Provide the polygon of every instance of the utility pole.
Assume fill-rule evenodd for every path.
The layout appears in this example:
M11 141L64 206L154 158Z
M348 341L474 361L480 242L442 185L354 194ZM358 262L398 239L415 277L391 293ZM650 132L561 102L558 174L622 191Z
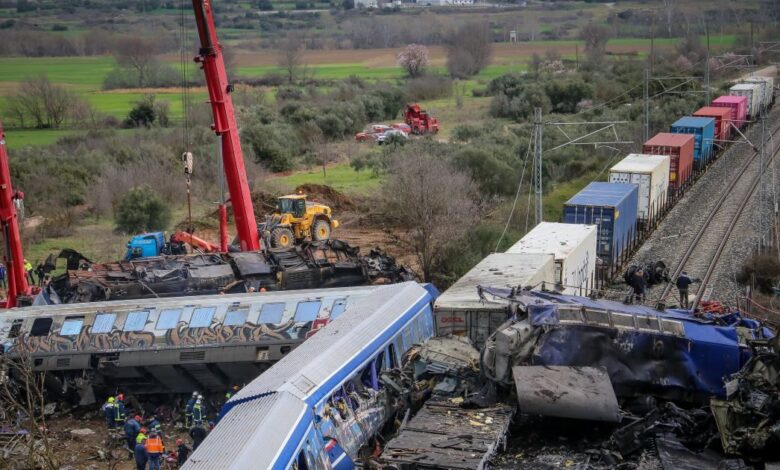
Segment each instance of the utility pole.
M535 226L543 221L543 195L542 162L542 109L537 106L534 110L534 177L535 199Z
M653 73L654 69L654 49L655 27L655 12L653 11L651 19L651 29L650 34L651 32L650 55L650 73Z
M706 106L710 104L710 52L709 29L705 25L706 39L707 43L706 48L705 73L705 98Z
M646 67L645 74L643 92L644 119L643 128L643 139L645 143L649 138L649 71Z

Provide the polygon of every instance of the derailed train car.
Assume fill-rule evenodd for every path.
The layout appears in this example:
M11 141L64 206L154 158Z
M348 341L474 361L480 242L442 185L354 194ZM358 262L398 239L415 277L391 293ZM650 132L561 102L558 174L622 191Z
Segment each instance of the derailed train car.
M431 304L438 294L433 287L407 282L379 287L349 304L341 317L245 387L225 404L218 424L185 464L184 469L244 468L293 469L352 469L360 448L403 408L403 401L385 376L399 367L407 350L433 336L434 330Z
M138 394L161 393L188 393L194 390L217 392L229 389L231 385L248 383L360 299L372 295L381 286L365 286L334 289L326 289L149 299L28 307L10 310L0 317L0 342L7 357L31 359L35 371L47 371L48 390L85 403L91 402L94 393L112 392L118 389Z
M289 249L252 252L238 252L165 256L101 264L86 261L84 256L74 251L65 251L59 255L67 260L67 273L56 277L36 303L70 303L211 294L268 290L286 290L337 287L398 282L413 279L413 275L404 267L397 265L393 258L376 249L363 256L358 249L336 239L320 242L308 243Z
M711 397L725 397L724 378L739 371L751 357L750 340L773 337L773 333L756 321L741 317L738 313L716 316L705 314L695 316L690 311L670 309L662 312L645 306L623 304L618 302L532 291L513 292L508 289L483 288L480 295L505 300L512 319L497 330L487 343L483 359L483 370L497 381L510 385L514 366L597 368L604 370L615 393L620 399L650 395L664 399L704 404Z

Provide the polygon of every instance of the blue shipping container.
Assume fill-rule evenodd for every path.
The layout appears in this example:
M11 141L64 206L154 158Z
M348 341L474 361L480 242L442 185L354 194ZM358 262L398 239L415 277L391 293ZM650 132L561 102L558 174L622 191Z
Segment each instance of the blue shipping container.
M593 182L564 204L563 217L563 223L582 224L594 224L598 226L597 237L597 254L604 262L611 263L617 259L635 234L638 208L638 186L634 184Z
M705 117L691 117L689 116L678 119L670 128L670 133L685 134L692 134L695 136L694 151L694 165L696 169L701 168L708 163L713 153L715 118Z

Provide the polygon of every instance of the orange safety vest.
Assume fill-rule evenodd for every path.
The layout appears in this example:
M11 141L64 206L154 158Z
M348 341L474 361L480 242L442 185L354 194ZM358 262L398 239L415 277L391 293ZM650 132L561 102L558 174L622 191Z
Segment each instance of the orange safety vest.
M145 445L147 452L152 453L159 453L159 454L163 453L163 445L161 437L152 437L148 438Z

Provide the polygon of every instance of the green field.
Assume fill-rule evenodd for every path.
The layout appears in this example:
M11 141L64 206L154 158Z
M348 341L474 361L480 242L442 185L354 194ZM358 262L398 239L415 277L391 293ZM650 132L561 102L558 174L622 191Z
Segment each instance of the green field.
M307 183L324 184L332 187L339 191L351 194L366 194L378 188L382 180L369 170L365 170L358 172L351 168L348 163L340 163L327 167L327 176L324 176L321 167L316 167L310 170L297 172L284 176L277 176L270 179L273 181L289 187L294 188L302 184Z
M6 131L6 140L7 148L12 150L32 146L41 146L54 144L59 138L79 132L80 131L68 130L44 129L15 129Z

